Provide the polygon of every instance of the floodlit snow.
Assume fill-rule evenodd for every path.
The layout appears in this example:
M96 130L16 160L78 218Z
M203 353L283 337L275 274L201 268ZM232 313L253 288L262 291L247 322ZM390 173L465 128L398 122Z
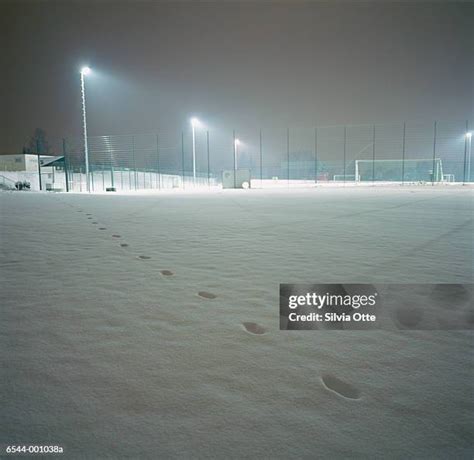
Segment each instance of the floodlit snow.
M20 192L1 192L1 404L0 444L57 444L65 448L65 458L384 458L473 458L472 366L472 331L279 331L279 283L472 283L473 193L469 187L390 187L317 188L309 190L231 190L211 193L165 192L159 194L99 195Z

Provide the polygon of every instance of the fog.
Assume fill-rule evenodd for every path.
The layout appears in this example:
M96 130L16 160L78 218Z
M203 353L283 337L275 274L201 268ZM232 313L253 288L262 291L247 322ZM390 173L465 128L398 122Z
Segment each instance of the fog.
M51 140L81 135L79 68L86 63L94 70L86 81L89 135L154 133L158 131L189 130L189 116L198 115L212 130L224 132L265 129L280 129L320 125L401 122L407 120L464 120L473 116L473 31L474 8L472 4L448 2L428 3L356 3L280 2L276 3L234 2L217 3L159 2L69 2L65 4L41 2L3 2L0 8L0 28L5 46L2 52L2 96L0 152L16 151L24 145L35 127L45 128Z

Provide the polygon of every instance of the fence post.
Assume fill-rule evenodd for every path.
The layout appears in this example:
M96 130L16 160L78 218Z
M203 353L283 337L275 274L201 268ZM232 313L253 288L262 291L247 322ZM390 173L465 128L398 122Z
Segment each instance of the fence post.
M402 185L404 185L405 168L405 164L406 144L406 122L404 122L403 125L403 131L402 150Z
M66 154L66 140L67 139L63 138L63 148L64 166L65 178L66 192L69 192L68 173L68 168Z
M38 165L39 186L39 190L42 191L42 186L41 167L40 159L39 144L39 139L37 139L36 142L37 157Z
M376 132L376 127L374 123L373 128L373 132L372 145L373 143L372 150L372 183L374 186L375 178L375 152ZM356 180L358 179L356 178L355 178Z
M237 165L236 146L236 141L235 130L233 130L233 156L234 160L233 167L234 172L233 176L234 180L234 190L236 187L236 173Z
M110 149L110 155L111 173L111 187L114 188L114 162L113 151L114 150Z
M209 135L209 131L207 131L207 162L208 180L208 186L210 189L210 146Z
M437 131L437 121L434 122L434 127L433 146L433 155L432 174L432 186L434 186L435 176L435 161L436 151Z
M137 172L136 168L135 149L135 138L132 134L132 155L134 174L134 187L136 191L137 189Z
M262 131L260 128L259 135L259 145L260 163L260 175L261 187L263 187L263 159L262 140Z
M148 163L146 157L145 156L144 160L143 181L144 189L146 189L146 172L148 168Z
M468 142L467 157L466 162L467 168L467 182L470 183L471 181L471 164L472 144L472 134L469 130L469 126L467 121L466 126L466 135Z
M290 130L291 129L287 128L287 182L288 188L290 185Z
M157 164L158 182L158 189L161 190L161 180L160 163L159 144L159 137L160 136L156 135L156 146L157 160Z
M346 178L346 149L347 131L345 124L344 126L344 134L343 153L343 182L345 186Z
M318 168L318 160L317 151L318 153L317 146L317 137L318 139L317 127L315 127L315 136L314 140L315 140L314 146L315 158L314 164L315 170L315 184L317 184Z
M464 152L463 171L463 185L467 184L466 183L466 179L467 161L467 152L468 136L467 134L469 129L468 120L466 120L464 138Z
M182 165L182 180L183 190L185 187L185 163L184 144L184 131L182 131L181 136L181 141Z

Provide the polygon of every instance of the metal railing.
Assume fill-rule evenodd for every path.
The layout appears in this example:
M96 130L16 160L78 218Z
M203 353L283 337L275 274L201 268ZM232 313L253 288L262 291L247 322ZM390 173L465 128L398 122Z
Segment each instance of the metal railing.
M2 175L0 175L0 189L5 190L15 190L16 188L15 183L16 182Z

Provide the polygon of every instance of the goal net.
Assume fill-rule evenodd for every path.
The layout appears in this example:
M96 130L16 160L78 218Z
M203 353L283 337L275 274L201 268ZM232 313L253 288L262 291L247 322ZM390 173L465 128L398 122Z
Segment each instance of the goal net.
M430 159L416 159L358 160L355 161L355 176L358 181L369 181L406 182L439 182L443 181L443 175L442 162L440 158Z
M351 175L345 174L347 175L341 174L334 174L333 177L333 181L337 182L340 181L352 181L352 182L356 180L356 176L355 175Z

